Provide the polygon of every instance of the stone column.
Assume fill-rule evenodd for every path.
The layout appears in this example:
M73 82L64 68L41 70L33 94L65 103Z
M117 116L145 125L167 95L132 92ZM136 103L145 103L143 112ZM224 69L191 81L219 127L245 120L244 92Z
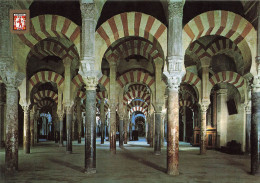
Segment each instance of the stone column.
M105 100L103 97L101 100L100 108L100 112L101 126L101 144L104 144L105 134L105 110L104 108Z
M124 115L120 114L119 117L119 121L120 119L119 124L119 147L123 147L124 141Z
M77 101L76 106L77 117L78 129L77 137L78 139L78 144L81 144L81 140L82 128L82 119L81 104L81 99L79 98L77 98L76 103Z
M110 150L112 154L116 154L116 104L112 103L110 103L110 135L109 133L110 139Z
M22 107L24 111L24 123L23 138L23 149L25 154L29 154L30 152L30 117L29 113L30 115L29 105L26 105L22 106Z
M222 147L220 146L226 146L227 140L227 120L228 114L226 100L227 102L227 89L223 88L217 91L217 147L220 148Z
M164 132L165 128L164 129L165 125L165 113L161 115L161 148L164 147L164 137L165 139L164 135L165 131Z
M59 122L60 128L60 135L59 146L62 147L63 147L64 143L63 145L63 115L64 115L63 111L58 111Z
M213 98L213 126L211 127L216 128L217 124L217 95L216 91L214 91Z
M207 146L206 142L207 124L206 126L207 120L206 122L207 111L209 104L209 102L207 101L203 101L201 105L201 118L200 135L200 153L201 155L206 154L206 150Z
M168 76L168 115L167 136L167 173L170 175L178 175L179 173L178 167L179 161L179 154L178 156L179 148L179 102L178 104L179 99L178 88L179 84L171 82L171 79L174 80L174 78L169 78Z
M158 111L158 109L155 113L155 128L154 143L154 151L155 155L160 155L161 153L161 111Z
M260 64L258 67L258 75L254 77L254 80L252 88L252 95L251 99L252 105L252 109L251 128L251 170L251 174L253 174L253 175L257 173L259 168L259 161L260 153L259 155L260 135L259 129L260 123L260 71ZM260 60L260 59L258 60L259 62Z
M185 73L182 70L184 63L183 59L182 46L182 26L183 8L184 2L180 0L176 1L168 1L168 50L167 55L168 65L167 69L169 70L165 74L168 79L168 115L167 138L167 173L170 175L178 175L179 173L178 167L179 159L178 153L179 149L179 96L178 92L179 86L181 82L182 77Z
M5 157L5 162L6 170L9 171L13 171L18 170L18 87L21 83L25 76L21 73L18 73L10 69L12 67L6 63L11 63L11 60L5 60L4 58L2 61L0 57L0 74L2 78L2 81L5 83L6 87L6 136Z
M124 120L124 144L127 144L128 130L127 132L128 124L128 120L129 122L127 115L125 115Z
M35 129L34 132L34 139L37 144L39 142L38 133L38 126L39 114L39 110L37 110L35 114L35 115L34 119L35 117L34 126L35 124L34 129Z
M92 174L92 173L96 173L96 92L97 78L92 77L94 78L87 78L89 79L84 78L84 80L86 84L86 119L85 126L86 130L85 137L85 173Z
M250 93L250 101L245 105L246 119L246 153L250 154L251 149L250 146L250 141L251 125L251 90Z
M34 145L34 122L35 118L34 120L35 113L35 111L33 108L30 113L30 144L32 148ZM36 106L33 106L34 109Z
M71 154L72 152L72 120L73 104L70 105L68 104L65 105L66 117L66 127L67 137L66 152L67 153Z
M12 36L9 30L9 20L10 22L9 15L9 10L13 9L13 2L9 1L1 1L0 14L1 17L0 22L0 57L4 58L5 57L11 58L13 57L12 54Z
M183 142L186 142L185 138L186 140L186 107L183 107L183 114L182 118L183 126Z
M150 147L154 147L154 111L150 116Z
M207 145L206 143L207 127L207 110L209 106L210 102L209 85L209 74L210 58L206 56L200 59L201 63L202 77L202 84L201 91L202 95L201 104L201 116L200 135L200 153L201 155L206 154L206 149Z
M4 121L4 107L3 96L3 92L4 88L3 84L0 84L0 150L3 146L4 148L4 126L5 128Z
M117 153L116 152L116 110L117 106L116 83L116 68L117 70L116 62L110 62L110 149L113 154Z
M82 76L86 85L86 117L85 126L86 130L85 137L85 173L89 174L96 173L96 87L98 79L97 77L100 71L96 70L95 65L95 30L96 22L95 17L97 13L97 9L96 8L95 3L85 3L81 2L80 4L82 19L82 36L81 43L82 47L81 58L81 66L80 73Z
M147 135L147 144L150 144L150 129L151 131L150 123L151 125L150 118L150 112L147 112L147 114L146 121L148 126Z
M258 3L257 11L258 13L258 17L257 46L257 55L256 59L257 67L257 76L254 77L252 90L251 103L252 107L251 130L251 139L250 137L251 143L251 174L256 174L259 168L260 154L259 149L260 151L260 3Z

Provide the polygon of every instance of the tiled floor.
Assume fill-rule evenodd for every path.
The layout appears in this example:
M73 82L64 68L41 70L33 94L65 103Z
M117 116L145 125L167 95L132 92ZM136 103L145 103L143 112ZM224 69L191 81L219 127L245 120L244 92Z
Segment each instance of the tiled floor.
M92 183L137 183L141 182L158 183L156 182L165 183L194 183L252 183L260 183L260 173L254 176L249 174L250 168L250 156L230 155L211 150L207 151L207 155L202 156L198 154L200 149L192 147L186 143L180 143L180 160L179 165L180 175L175 177L170 176L165 173L166 169L166 145L162 150L162 155L156 157L153 153L153 149L148 146L144 139L137 142L129 142L123 149L117 148L117 155L111 155L109 149L109 141L100 146L100 138L97 141L97 173L93 175L88 175L83 173L84 161L84 144L78 145L76 141L73 144L73 154L65 154L65 147L60 147L53 142L41 142L35 147L31 149L31 154L24 155L22 149L19 152L19 171L13 175L8 176L4 174L4 150L0 150L0 161L1 171L0 182L23 183L40 182L44 183L61 182L76 183L81 182Z

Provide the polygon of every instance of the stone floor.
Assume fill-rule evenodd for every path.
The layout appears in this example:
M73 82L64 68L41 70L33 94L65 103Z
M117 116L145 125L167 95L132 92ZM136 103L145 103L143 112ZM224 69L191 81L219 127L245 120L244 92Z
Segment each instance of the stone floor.
M230 155L211 150L207 150L207 155L202 156L198 155L199 149L191 146L186 143L180 143L180 160L179 164L180 176L173 177L166 174L166 146L162 150L162 155L156 157L153 153L153 149L148 146L144 139L134 142L129 142L123 149L117 148L117 155L111 155L109 151L109 141L100 146L100 139L97 140L97 173L94 175L88 175L83 173L84 161L84 145L78 145L77 142L73 142L73 154L65 154L65 147L60 147L53 142L41 142L35 147L31 149L31 154L24 154L21 148L19 151L19 171L12 175L4 175L4 150L0 150L0 165L1 167L0 182L21 183L23 182L28 183L36 182L49 183L59 182L74 183L82 182L91 183L152 183L174 183L242 183L260 183L260 173L254 176L249 174L250 166L250 156Z

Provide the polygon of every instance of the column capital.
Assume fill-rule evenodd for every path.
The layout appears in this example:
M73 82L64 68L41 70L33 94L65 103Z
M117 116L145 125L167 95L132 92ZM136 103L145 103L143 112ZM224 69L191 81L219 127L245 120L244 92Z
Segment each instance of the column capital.
M91 20L95 20L95 18L98 13L96 6L94 2L92 3L85 3L81 1L80 3L80 7L81 11L82 19Z
M158 104L158 102L155 106L155 113L161 113L162 112L162 108L163 104Z
M223 88L221 88L217 90L217 95L223 95L227 94L228 90L229 89Z
M206 112L210 104L210 100L208 99L202 99L201 106L201 110L202 112Z
M61 110L57 111L57 114L60 121L63 120L64 114L65 113Z
M183 16L183 10L184 2L186 1L182 0L169 0L168 3L168 18L170 19L178 17L178 18L182 18Z
M84 82L86 85L86 90L96 90L96 87L98 83L98 78L95 76L86 76L88 77L83 77Z
M22 110L23 108L24 113L29 113L30 111L30 105L22 105Z
M254 76L252 87L252 92L256 93L260 92L260 76Z
M0 74L2 78L3 83L5 83L6 87L10 89L13 88L17 89L17 87L21 85L22 82L25 77L25 74L20 72L12 71L11 72L8 68L4 67L1 67L1 64L0 67Z
M167 76L168 86L168 88L169 90L173 90L177 92L178 92L180 84L182 80L183 75L180 71L180 73L168 74L163 73Z
M65 68L67 67L71 67L72 61L70 58L67 57L63 59L63 63Z
M249 101L249 102L244 104L244 109L245 107L246 114L251 114L251 101Z
M116 111L117 105L116 103L112 103L112 101L109 105L110 110L111 108L110 113L112 111Z
M74 106L74 105L73 101L72 103L64 103L64 107L66 111L66 114L72 114Z

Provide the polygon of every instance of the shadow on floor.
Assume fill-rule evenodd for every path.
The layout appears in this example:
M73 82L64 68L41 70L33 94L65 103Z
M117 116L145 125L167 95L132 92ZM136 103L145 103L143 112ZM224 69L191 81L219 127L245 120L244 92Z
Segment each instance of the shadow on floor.
M56 159L52 159L51 157L51 159L49 158L48 160L54 163L67 167L77 171L80 172L84 173L84 168L71 164L71 163Z
M156 170L166 173L167 171L167 169L163 167L159 166L156 164L146 160L140 157L135 156L132 154L134 153L124 148L121 149L126 153L122 153L122 155L129 159L131 159L143 164L147 166L155 169Z

